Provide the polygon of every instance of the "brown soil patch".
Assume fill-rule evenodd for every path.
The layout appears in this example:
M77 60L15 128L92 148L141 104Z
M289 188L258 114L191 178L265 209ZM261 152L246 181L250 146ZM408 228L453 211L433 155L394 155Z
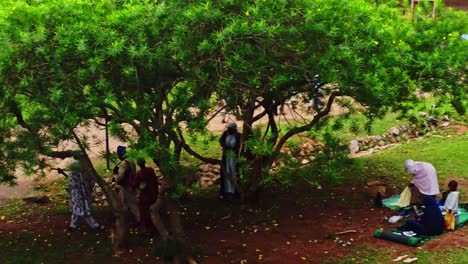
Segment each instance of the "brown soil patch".
M248 210L240 210L238 205L218 200L215 189L209 192L203 197L184 202L180 208L188 240L202 247L202 263L240 263L243 259L250 263L323 263L324 260L344 257L357 246L364 245L374 248L391 248L395 257L404 254L413 255L420 249L374 238L372 233L379 228L390 229L398 226L398 224L388 224L383 220L384 216L391 216L395 212L385 208L373 208L361 185L347 184L338 187L323 186L323 190L306 187L292 189L278 188L264 191L258 204L252 205ZM82 227L82 231L68 235L66 229L69 219L67 214L23 219L11 222L7 219L0 221L0 232L4 234L11 232L33 232L41 235L44 239L51 234L59 241L67 244L68 239L90 239L90 234L106 241L108 233L107 229L99 231L97 235L86 227ZM462 228L430 241L420 248L426 250L464 248L468 245L468 228ZM120 257L127 263L158 263L155 257L148 257L150 250L139 242L130 244L131 251ZM101 210L96 217L99 222L109 226L110 217ZM357 232L336 236L332 234L348 230L354 230ZM337 242L340 240L349 241L351 245L343 246ZM63 259L76 263L71 259ZM80 256L74 256L76 261ZM82 233L88 233L88 237ZM138 237L142 235L132 235Z
M455 130L455 134L461 136L459 135L463 135L468 132L468 126L461 125L456 124L450 125L442 129L451 130Z

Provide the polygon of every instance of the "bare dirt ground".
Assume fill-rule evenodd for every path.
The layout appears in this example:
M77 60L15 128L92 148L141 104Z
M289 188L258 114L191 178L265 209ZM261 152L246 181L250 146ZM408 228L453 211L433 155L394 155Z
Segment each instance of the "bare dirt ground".
M436 238L417 248L375 238L372 234L379 228L389 229L397 227L403 223L389 224L383 220L384 216L392 216L395 212L385 208L373 208L361 185L349 184L339 186L323 186L323 190L305 187L298 189L271 188L262 193L260 202L243 211L239 210L238 206L218 200L215 192L211 192L207 196L186 200L180 208L189 241L202 247L199 257L200 263L214 264L235 263L322 263L332 263L352 253L358 263L364 263L359 257L359 251L368 248L389 250L392 258L405 254L413 257L419 250L456 249L466 249L468 245L468 231L466 227ZM4 238L21 233L29 233L38 238L54 245L58 243L72 243L71 241L105 242L109 239L107 227L111 220L102 213L98 213L95 218L107 228L93 232L83 225L80 232L67 233L66 228L69 220L68 215L63 214L22 219L18 221L0 220L0 233ZM119 257L102 259L101 263L159 263L158 259L151 255L151 246L143 245L140 238L139 242L132 242L127 253ZM64 255L60 263L81 263L80 253L75 250L73 256ZM92 252L92 248L83 247L81 257ZM346 246L339 244L340 240L352 243ZM351 233L340 235L333 235L344 230ZM139 235L132 231L133 240Z

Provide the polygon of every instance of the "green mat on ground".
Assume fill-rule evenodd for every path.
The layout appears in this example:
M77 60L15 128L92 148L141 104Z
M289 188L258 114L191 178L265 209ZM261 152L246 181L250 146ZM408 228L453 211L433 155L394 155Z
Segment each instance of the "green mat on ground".
M434 238L439 236L418 236L408 237L403 235L399 230L395 229L386 231L379 229L374 232L374 237L383 239L395 242L412 246L419 246ZM464 225L468 223L468 204L460 204L458 208L460 214L458 217L458 221L456 227L456 229L463 227ZM399 197L395 198L391 197L392 200L386 204L391 204L398 201ZM392 207L387 206L384 202L384 206L391 208ZM448 233L446 230L442 235Z
M399 207L397 206L391 206L391 204L398 202L400 198L400 195L398 194L382 200L383 206L384 206L391 209L399 209Z

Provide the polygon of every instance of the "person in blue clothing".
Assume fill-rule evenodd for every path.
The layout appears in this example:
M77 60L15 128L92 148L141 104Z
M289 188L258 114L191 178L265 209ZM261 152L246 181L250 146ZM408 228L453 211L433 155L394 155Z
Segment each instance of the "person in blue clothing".
M418 235L429 236L439 235L442 234L445 228L445 221L443 216L440 210L434 197L430 196L425 196L423 202L425 206L422 216L419 220L410 220L404 225L399 229L402 231L412 231Z

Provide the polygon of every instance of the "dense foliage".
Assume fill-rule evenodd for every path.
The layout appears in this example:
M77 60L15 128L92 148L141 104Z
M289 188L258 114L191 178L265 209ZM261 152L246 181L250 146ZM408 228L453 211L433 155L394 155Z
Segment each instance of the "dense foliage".
M179 163L183 150L205 162L220 163L219 159L198 155L185 138L188 132L203 133L217 101L225 100L225 108L244 121L241 156L243 184L240 191L246 195L257 190L264 180L284 144L295 134L312 130L328 117L332 104L339 101L352 112L357 108L369 117L375 116L389 108L407 110L421 98L421 92L441 94L463 114L466 110L466 82L468 42L461 39L461 35L468 32L468 20L465 13L439 9L437 19L421 17L414 21L404 17L393 0L377 4L363 0L260 0L256 1L224 0L205 1L93 0L7 0L0 9L0 182L13 182L12 173L20 166L28 172L37 172L48 166L45 157L69 157L74 155L70 149L56 149L62 141L73 141L84 151L88 148L89 138L78 129L93 123L101 125L105 117L112 119L110 129L113 135L129 143L136 155L153 158L160 166L162 174L169 179L171 193L181 189L184 172ZM311 100L315 86L323 83L324 107L316 110L312 119L305 119L288 127L278 127L275 110L293 95ZM268 118L268 126L253 128L262 117ZM334 149L325 148L324 159L336 154ZM337 177L336 170L323 168L333 177Z

